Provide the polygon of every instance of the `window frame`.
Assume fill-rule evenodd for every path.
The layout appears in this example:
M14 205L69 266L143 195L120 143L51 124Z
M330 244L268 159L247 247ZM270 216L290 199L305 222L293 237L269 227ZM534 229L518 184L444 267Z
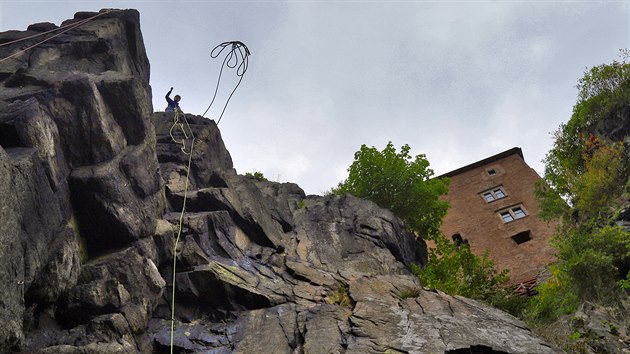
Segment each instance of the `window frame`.
M529 215L528 211L524 208L522 204L517 204L504 209L502 209L497 212L502 221L502 222L506 224L526 217ZM509 215L510 220L509 220L503 215Z
M510 222L515 220L511 213L508 211L503 211L505 212L500 212L499 214L503 222L506 223Z
M525 218L523 217L527 216L527 214L522 207L516 207L509 210L514 213L515 219Z
M502 185L497 186L484 191L480 193L480 195L484 201L488 204L498 200L506 198L508 195ZM497 191L501 194L504 196L498 197ZM487 196L491 196L493 198L490 200L488 200Z

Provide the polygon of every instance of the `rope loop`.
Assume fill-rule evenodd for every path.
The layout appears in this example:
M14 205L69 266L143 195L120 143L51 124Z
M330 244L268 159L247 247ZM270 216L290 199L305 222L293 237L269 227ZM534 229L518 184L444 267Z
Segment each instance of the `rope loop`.
M227 41L216 46L212 49L210 54L213 59L218 57L228 48L230 48L222 64L211 103L202 115L203 118L214 104L218 91L224 67L232 69L236 68L236 73L239 78L239 80L227 99L222 111L217 121L217 125L219 123L234 93L239 86L245 73L248 68L248 59L251 54L249 50L245 44L239 41Z

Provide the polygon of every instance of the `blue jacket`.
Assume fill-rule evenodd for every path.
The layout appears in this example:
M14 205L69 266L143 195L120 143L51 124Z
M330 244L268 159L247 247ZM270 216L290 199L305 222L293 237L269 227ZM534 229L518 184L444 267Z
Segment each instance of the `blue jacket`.
M165 110L167 112L171 112L175 110L177 108L179 108L179 104L180 103L176 102L169 97L172 91L173 90L169 90L166 95L165 98L168 104Z

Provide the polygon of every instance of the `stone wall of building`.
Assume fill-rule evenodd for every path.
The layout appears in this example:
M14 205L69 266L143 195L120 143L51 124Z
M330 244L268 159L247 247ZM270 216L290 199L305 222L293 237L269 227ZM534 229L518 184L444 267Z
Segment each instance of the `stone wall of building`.
M534 196L535 182L541 178L524 160L520 148L514 148L443 175L450 178L449 194L445 197L451 205L442 227L442 231L447 237L457 240L459 235L462 241L469 243L474 254L482 255L487 249L499 269L510 269L511 283L515 285L532 280L553 260L553 248L548 244L557 224L544 222L538 217L539 209Z

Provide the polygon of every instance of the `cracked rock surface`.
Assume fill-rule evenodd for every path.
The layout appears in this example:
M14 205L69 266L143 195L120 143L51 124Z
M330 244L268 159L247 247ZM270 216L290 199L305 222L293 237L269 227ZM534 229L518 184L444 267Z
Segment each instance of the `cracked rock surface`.
M139 14L134 10L112 10L26 53L0 63L0 208L1 304L0 352L59 353L167 353L171 344L171 293L175 293L173 344L176 353L557 353L530 331L519 319L475 301L423 289L407 268L412 263L424 265L427 260L425 241L417 240L392 213L368 201L349 196L307 196L297 184L262 181L237 174L214 121L187 114L187 125L177 125L173 113L152 113L149 68L140 30ZM0 44L56 28L55 24L39 23L26 30L0 33ZM78 13L65 25L92 17L99 13ZM15 44L0 47L0 56L6 57L19 47ZM192 141L188 126L195 137L188 175L187 169Z

